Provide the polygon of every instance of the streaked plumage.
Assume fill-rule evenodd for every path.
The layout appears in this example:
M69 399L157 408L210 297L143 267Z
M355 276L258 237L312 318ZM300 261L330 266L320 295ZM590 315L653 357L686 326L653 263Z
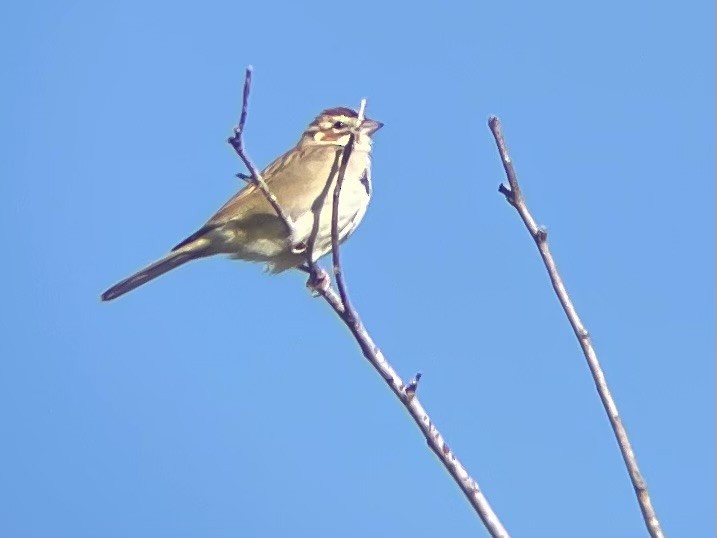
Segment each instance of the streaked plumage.
M296 146L278 158L262 171L263 178L283 209L295 223L296 239L306 244L313 244L313 261L331 251L331 226L332 198L339 165L341 148L348 142L350 132L357 121L357 113L352 109L340 107L325 110L309 125ZM227 254L236 259L265 262L270 272L280 272L306 263L306 253L292 253L287 242L286 228L260 190L254 184L248 184L221 207L202 228L181 242L165 257L117 284L102 294L103 301L111 300L191 260L217 254ZM371 196L370 154L373 134L382 127L381 123L366 118L362 125L349 161L341 191L338 227L340 241L345 240L362 220Z

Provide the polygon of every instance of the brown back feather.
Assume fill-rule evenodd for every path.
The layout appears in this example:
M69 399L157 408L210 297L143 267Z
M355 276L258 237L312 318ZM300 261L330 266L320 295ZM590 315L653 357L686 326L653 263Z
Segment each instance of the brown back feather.
M322 117L324 115L335 116L342 115L355 118L358 117L358 113L354 110L346 107L337 107L333 108L327 109L321 113Z

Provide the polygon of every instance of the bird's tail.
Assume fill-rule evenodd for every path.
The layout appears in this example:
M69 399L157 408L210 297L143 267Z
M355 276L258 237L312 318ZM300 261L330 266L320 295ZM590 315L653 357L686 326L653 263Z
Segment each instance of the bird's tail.
M206 255L206 246L204 243L209 241L199 239L196 245L192 245L193 248L187 246L171 253L111 287L100 296L103 301L110 301L160 276L169 271L194 259L202 257Z

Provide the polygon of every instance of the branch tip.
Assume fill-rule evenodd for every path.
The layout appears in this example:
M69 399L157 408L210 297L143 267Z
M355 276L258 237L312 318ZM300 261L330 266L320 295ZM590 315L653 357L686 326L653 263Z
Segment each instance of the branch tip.
M240 158L250 173L250 182L257 186L262 192L267 201L272 207L277 215L284 224L287 231L287 241L292 249L295 249L298 242L293 221L280 205L276 197L269 189L260 173L247 154L244 147L243 135L248 115L248 105L251 86L253 69L251 65L246 68L242 99L242 106L240 118L238 123L233 129L233 135L228 138L228 142Z
M364 98L360 100L360 105L357 118L359 123L359 126L365 119L365 111L367 103L367 100L368 99Z
M496 116L490 116L488 123L497 147L509 185L500 185L499 190L517 211L526 228L534 239L558 299L579 342L598 393L608 417L634 488L647 530L652 538L665 538L652 503L625 428L619 416L616 404L611 394L603 371L591 342L560 275L547 242L547 231L545 227L537 226L521 193L517 177L502 132L500 122Z

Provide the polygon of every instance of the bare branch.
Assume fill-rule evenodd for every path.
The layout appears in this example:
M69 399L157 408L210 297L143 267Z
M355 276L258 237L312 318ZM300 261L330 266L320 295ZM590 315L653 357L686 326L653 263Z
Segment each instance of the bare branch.
M317 291L326 301L347 326L362 350L364 356L386 382L391 390L404 406L420 429L429 446L461 489L479 516L490 535L494 538L509 538L509 535L478 485L458 458L452 451L424 408L414 391L408 390L400 377L386 359L382 352L370 336L355 311L348 317L344 311L340 298L331 286Z
M243 134L246 123L248 112L248 104L251 86L253 67L247 66L245 74L245 79L243 93L242 109L239 124L234 128L232 136L228 138L228 142L233 148L251 174L248 178L245 174L238 174L237 177L246 180L248 179L260 189L269 203L285 225L288 235L288 240L292 250L297 253L305 250L305 246L296 236L295 226L289 215L283 210L276 197L269 189L261 174L246 152L244 147Z
M591 374L615 435L632 483L649 535L654 538L663 538L664 535L652 504L646 483L639 470L637 461L614 400L609 390L605 376L599 362L588 332L580 319L566 289L549 248L546 230L537 226L526 204L519 186L516 173L503 136L500 121L497 117L490 117L489 127L495 139L500 156L508 181L509 186L500 185L499 191L517 211L536 244L546 268L554 290L578 340L588 364Z
M407 386L386 359L367 331L350 301L341 264L338 225L339 197L349 159L353 150L356 131L350 137L343 151L333 196L332 231L332 253L333 269L339 293L338 295L331 286L325 284L326 280L325 275L315 262L309 262L311 276L308 285L315 281L321 284L313 289L323 297L349 329L360 347L364 356L386 382L394 394L405 407L422 432L428 444L461 489L483 522L490 535L495 538L506 538L510 536L503 526L476 482L451 450L416 396L419 373ZM363 121L366 101L362 100L358 118Z
M452 452L424 409L416 396L420 373L406 386L369 335L349 299L340 259L338 221L340 193L349 159L353 150L358 129L365 116L366 99L361 104L358 117L360 121L342 151L333 195L331 231L333 269L339 293L332 288L329 276L313 259L313 242L303 246L308 255L306 264L297 268L310 274L307 285L317 294L323 297L352 333L364 355L379 373L406 408L423 433L429 446L438 457L464 493L482 520L491 536L495 538L509 538L508 534L475 481ZM260 174L244 150L243 132L247 116L252 70L250 66L246 71L242 111L239 124L234 130L234 135L228 140L250 172L250 179L242 174L237 177L254 182L284 222L289 233L292 248L296 248L293 222L282 209L275 196L270 192Z

